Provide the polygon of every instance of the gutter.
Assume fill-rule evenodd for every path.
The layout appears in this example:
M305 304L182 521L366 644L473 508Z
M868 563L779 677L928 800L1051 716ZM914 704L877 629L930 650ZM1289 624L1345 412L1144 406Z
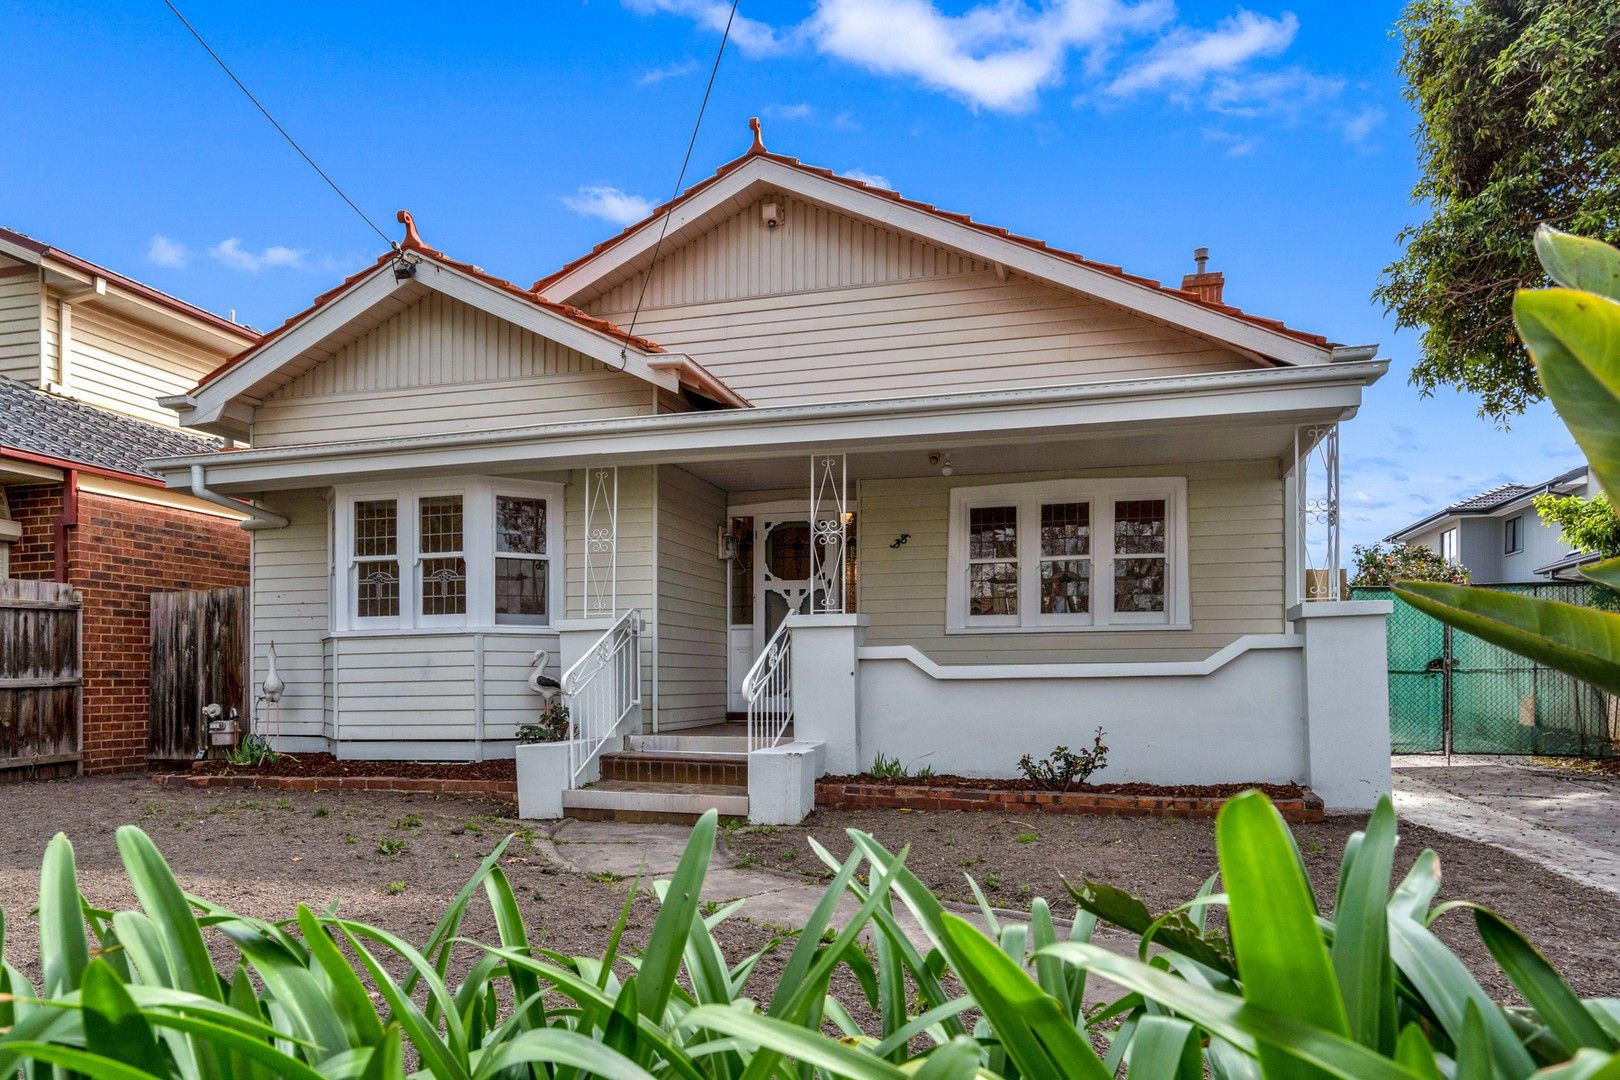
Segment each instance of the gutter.
M206 485L205 466L193 463L190 467L190 494L201 500L249 515L238 524L243 530L251 531L286 528L290 523L288 518L256 506L251 503L239 501L209 489Z
M1263 392L1276 387L1323 384L1369 384L1385 374L1389 361L1371 361L1151 379L1132 379L1082 385L925 396L903 399L779 406L667 414L508 428L482 432L422 435L256 450L233 450L229 456L231 466L323 459L350 454L384 454L411 449L465 449L504 444L516 438L556 438L575 433L596 437L690 430L707 431L757 428L782 423L854 419L891 419L966 412L996 407L1026 405L1050 407L1115 400L1172 398L1194 392ZM144 464L153 470L168 473L220 460L217 451L210 454L150 459Z

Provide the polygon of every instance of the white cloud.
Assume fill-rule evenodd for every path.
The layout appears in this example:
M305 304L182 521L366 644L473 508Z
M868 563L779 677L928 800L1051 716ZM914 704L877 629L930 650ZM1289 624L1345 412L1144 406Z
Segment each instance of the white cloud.
M887 190L893 190L893 186L885 176L858 169L850 169L839 174L850 179L862 182L870 186Z
M562 201L570 210L583 215L598 217L618 225L627 225L646 217L654 209L651 201L641 196L627 193L617 187L606 185L586 185L579 188L577 194L563 197Z
M1213 111L1232 116L1250 118L1269 116L1297 117L1316 104L1339 97L1345 87L1342 79L1319 76L1297 66L1276 71L1217 76L1211 82L1202 100Z
M696 60L688 59L683 61L660 68L650 69L642 73L638 79L638 84L643 86L655 84L669 79L682 77L698 70L700 66Z
M1368 106L1346 121L1343 127L1343 134L1346 141L1353 144L1362 144L1385 119L1385 114L1382 109Z
M1222 147L1226 157L1241 157L1250 155L1260 144L1260 140L1254 136L1237 134L1223 129L1213 128L1205 128L1202 133L1206 141Z
M162 235L154 235L151 239L147 255L148 261L158 266L169 268L184 268L189 262L191 254L187 246L183 243Z
M1146 90L1195 86L1212 75L1233 71L1260 57L1278 55L1291 44L1298 30L1298 18L1290 12L1274 18L1247 11L1240 11L1219 24L1214 30L1202 31L1180 28L1167 35L1110 84L1109 91L1118 96L1126 96Z
M640 14L659 12L684 16L717 33L724 31L733 6L723 0L624 0L625 6ZM781 51L788 44L785 36L766 23L746 17L739 12L732 20L729 40L746 54L754 56L765 55Z
M881 74L913 77L925 85L960 97L973 106L1005 111L1021 111L1033 106L1038 90L1060 80L1070 50L1100 48L1121 34L1141 31L1163 23L1174 12L1169 0L1063 0L1036 10L1020 0L997 0L972 7L958 15L945 14L930 0L821 0L804 29L818 50Z
M258 273L264 270L280 268L310 269L306 251L279 245L269 246L256 253L243 247L240 238L232 237L222 241L209 250L209 254L217 261L230 268L251 273Z
M762 111L762 115L767 119L796 120L804 120L810 118L815 110L810 104L801 102L787 105L768 105Z

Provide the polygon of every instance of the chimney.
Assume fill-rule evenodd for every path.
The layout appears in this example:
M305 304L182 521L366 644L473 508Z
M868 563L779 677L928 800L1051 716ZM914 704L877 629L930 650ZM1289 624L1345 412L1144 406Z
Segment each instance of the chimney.
M1193 293L1197 298L1205 302L1219 304L1223 302L1224 273L1217 271L1211 272L1207 270L1209 255L1208 247L1199 247L1194 250L1195 263L1197 268L1194 274L1184 275L1181 285L1181 290Z

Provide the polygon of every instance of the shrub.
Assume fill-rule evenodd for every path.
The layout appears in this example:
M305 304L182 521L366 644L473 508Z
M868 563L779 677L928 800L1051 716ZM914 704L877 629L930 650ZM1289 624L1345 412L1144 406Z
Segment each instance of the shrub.
M264 738L258 734L249 732L238 745L226 753L226 760L230 765L241 767L256 767L262 764L274 764L278 759L278 755Z
M1399 581L1407 580L1447 582L1460 585L1469 583L1470 577L1467 568L1443 560L1438 553L1425 546L1412 544L1396 545L1355 545L1351 552L1356 567L1350 584L1365 587L1388 587Z
M1260 792L1233 798L1217 818L1220 893L1213 877L1194 900L1157 917L1129 894L1089 881L1073 888L1080 910L1063 937L1045 900L1031 899L1027 919L1009 919L980 896L983 930L946 908L896 856L856 829L844 860L811 841L832 881L802 927L783 928L793 943L773 985L753 985L757 955L727 958L713 933L742 903L706 909L700 900L719 825L712 810L697 823L671 879L652 892L657 915L640 956L625 956L629 901L596 953L576 957L535 947L501 862L510 836L493 849L422 944L302 903L288 921L250 919L186 894L151 840L133 825L119 829L116 844L141 911L107 912L79 892L72 844L60 834L45 849L37 917L45 984L38 991L0 958L0 1076L39 1080L68 1074L127 1079L247 1076L403 1078L408 1074L461 1078L604 1076L692 1080L768 1078L1107 1080L1115 1075L1220 1080L1261 1077L1440 1078L1608 1077L1620 1074L1620 1000L1581 1000L1515 929L1485 908L1454 902L1433 907L1440 866L1426 850L1392 891L1396 819L1387 797L1346 847L1332 921L1319 914L1287 827ZM1466 918L1525 1003L1510 1008L1493 1001L1431 926L1440 917ZM1142 938L1130 956L1088 943L1100 919ZM494 940L466 938L464 918L478 893L491 910ZM1084 1005L1093 976L1127 990L1103 1009ZM1212 931L1205 916L1225 905L1233 939Z
M1083 785L1092 773L1106 767L1108 748L1103 742L1104 730L1100 725L1095 731L1093 747L1076 752L1072 751L1065 745L1056 746L1049 756L1037 761L1027 754L1020 759L1018 767L1024 777L1050 790L1067 791L1076 785Z
M549 700L536 722L519 726L516 732L518 743L525 744L565 741L572 735L569 708L559 697Z

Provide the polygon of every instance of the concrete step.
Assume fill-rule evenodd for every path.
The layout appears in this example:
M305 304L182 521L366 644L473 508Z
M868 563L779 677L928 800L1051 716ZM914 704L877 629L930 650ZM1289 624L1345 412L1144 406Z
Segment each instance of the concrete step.
M696 784L605 779L587 787L563 791L562 802L565 816L585 820L656 821L692 822L709 809L714 809L725 817L746 817L749 811L746 785Z
M746 786L747 781L747 756L743 753L715 753L696 751L661 751L631 750L606 754L601 757L601 776L603 780L662 782L681 784Z

